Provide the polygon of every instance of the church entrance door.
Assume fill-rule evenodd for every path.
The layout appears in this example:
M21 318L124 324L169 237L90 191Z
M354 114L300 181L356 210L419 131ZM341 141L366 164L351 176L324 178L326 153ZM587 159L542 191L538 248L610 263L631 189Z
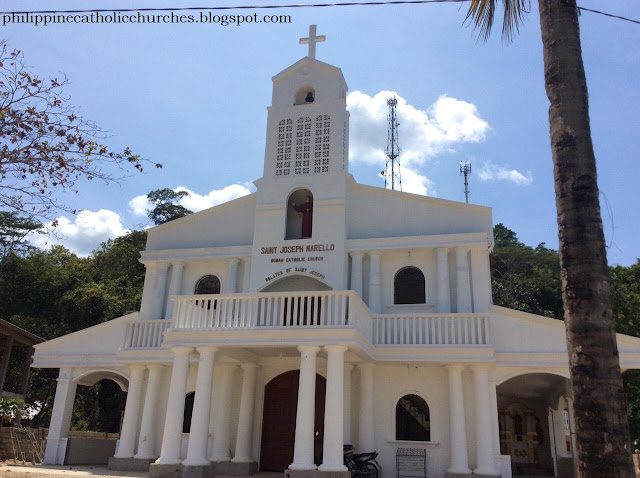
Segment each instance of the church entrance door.
M295 428L299 379L299 370L293 370L282 374L271 380L265 387L260 462L260 471L266 471L283 472L293 461L295 434ZM317 465L321 464L322 454L326 380L321 375L316 375L315 414L315 427L314 460Z

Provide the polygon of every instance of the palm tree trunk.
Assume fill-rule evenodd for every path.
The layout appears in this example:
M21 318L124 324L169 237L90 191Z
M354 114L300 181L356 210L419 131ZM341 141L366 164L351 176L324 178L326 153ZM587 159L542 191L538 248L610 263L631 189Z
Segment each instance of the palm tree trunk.
M619 478L635 477L631 453L624 392L610 299L610 288L597 182L596 164L591 137L588 104L588 93L582 57L576 0L539 0L539 5L544 57L545 87L550 102L549 119L555 185L564 310L575 417L578 466L578 477Z

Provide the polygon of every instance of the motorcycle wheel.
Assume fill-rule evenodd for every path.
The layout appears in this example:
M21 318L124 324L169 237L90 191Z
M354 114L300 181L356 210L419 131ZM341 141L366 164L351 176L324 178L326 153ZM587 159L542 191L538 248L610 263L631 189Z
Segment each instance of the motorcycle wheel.
M378 478L379 472L378 468L372 463L367 463L362 467L363 475L367 478Z

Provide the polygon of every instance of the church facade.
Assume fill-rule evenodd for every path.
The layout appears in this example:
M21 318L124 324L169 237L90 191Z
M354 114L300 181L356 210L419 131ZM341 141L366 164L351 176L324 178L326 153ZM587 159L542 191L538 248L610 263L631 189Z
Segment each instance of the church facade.
M268 109L264 170L255 193L148 230L147 246L140 259L147 269L140 311L36 346L33 366L60 369L44 462L65 464L76 387L111 378L128 392L120 436L110 467L149 470L151 476L247 475L260 471L286 472L290 476L345 474L342 445L353 444L359 452L378 451L383 476L395 476L403 464L403 450L424 450L426 475L430 478L532 474L573 477L575 445L564 322L494 306L491 293L490 256L493 244L491 208L416 195L358 184L348 172L349 116L346 106L347 85L340 69L315 59L315 25L306 39L310 54L273 77L272 102ZM640 339L618 335L622 369L640 368Z

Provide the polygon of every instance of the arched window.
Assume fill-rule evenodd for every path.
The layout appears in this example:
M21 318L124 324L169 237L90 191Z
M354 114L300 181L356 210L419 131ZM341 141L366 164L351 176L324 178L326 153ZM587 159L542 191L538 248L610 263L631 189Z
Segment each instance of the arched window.
M426 303L425 283L425 277L421 270L416 267L404 267L396 273L394 281L394 304L422 304Z
M194 402L195 392L191 392L186 395L185 399L185 403L183 419L183 433L190 433L190 428L192 416Z
M301 105L314 103L316 94L314 87L308 86L303 86L298 89L295 96L295 101L294 105Z
M416 395L410 394L402 397L398 402L396 406L396 440L415 441L430 441L430 421L429 408L425 400Z
M220 294L220 280L214 275L205 275L198 280L195 287L195 294Z
M299 189L291 193L287 201L285 239L303 239L312 237L313 209L313 194L307 189Z

